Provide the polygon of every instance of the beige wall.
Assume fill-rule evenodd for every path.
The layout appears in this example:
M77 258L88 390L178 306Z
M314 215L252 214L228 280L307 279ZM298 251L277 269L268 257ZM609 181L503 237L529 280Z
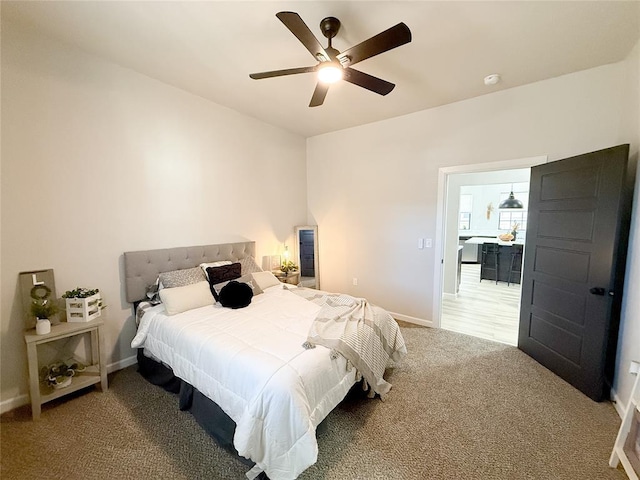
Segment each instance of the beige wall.
M284 240L292 241L294 225L306 223L305 146L304 139L110 63L25 31L16 31L9 25L2 25L2 127L1 360L1 397L3 410L27 397L27 375L22 316L16 290L19 271L53 267L58 294L77 286L101 288L107 304L106 342L109 362L119 367L135 354L129 346L135 329L129 305L124 302L121 260L123 251L225 242L250 239L257 242L258 255L280 253ZM278 195L273 186L286 190L286 195Z
M258 255L276 253L285 240L291 241L293 224L318 224L322 288L365 296L394 312L429 322L433 304L433 271L437 264L433 249L417 250L417 238L436 238L437 173L440 167L549 155L549 161L629 141L636 159L639 142L638 46L627 61L394 119L309 139L306 143L307 169L305 178L305 140L143 76L26 32L18 32L2 25L2 71L1 256L1 407L26 396L26 371L21 318L16 294L17 272L35 268L54 268L59 292L79 285L101 287L109 305L107 332L110 360L116 367L132 357L128 345L134 329L128 306L123 302L120 257L123 251L250 239L258 241ZM640 226L636 215L632 231L616 389L624 401L630 390L628 360L637 359L640 340L640 294L628 286L640 282ZM286 196L274 195L274 185L282 186L286 174ZM334 155L327 155L327 145L333 145ZM640 210L636 188L635 211Z
M637 157L639 138L629 130L630 115L638 115L637 95L633 97L627 77L629 67L625 61L521 87L515 88L389 120L307 139L307 160L309 221L319 225L320 271L323 289L346 292L367 298L404 318L430 324L434 303L440 300L434 293L434 269L439 268L440 258L433 249L418 250L417 238L436 238L437 218L438 170L443 167L492 162L546 155L551 161L623 143L632 143L632 151ZM632 318L622 320L637 326L640 321L636 311ZM333 155L327 155L327 145L336 146ZM354 277L358 278L358 286L351 284Z

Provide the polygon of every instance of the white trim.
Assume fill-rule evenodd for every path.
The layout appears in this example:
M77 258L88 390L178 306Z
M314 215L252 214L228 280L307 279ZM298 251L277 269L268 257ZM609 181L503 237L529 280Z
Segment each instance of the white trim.
M621 419L623 419L626 411L626 405L623 406L621 400L616 391L612 388L610 392L610 397L613 401L612 402L614 407Z
M137 357L138 356L135 355L122 359L120 361L112 363L107 365L107 372L110 373L126 368L137 363Z
M485 172L503 170L510 170L522 168L528 168L548 162L548 155L501 161L445 167L438 169L438 188L436 220L436 229L434 251L433 305L432 310L432 326L440 329L443 272L444 252L444 233L446 229L446 203L449 175L456 174Z
M445 167L440 168L439 170L447 175L462 173L470 173L487 172L503 170L510 170L515 169L528 168L548 162L548 155L539 155L541 156L528 157L524 158L500 161Z
M394 319L404 321L410 323L419 325L427 327L432 327L434 326L432 321L417 318L402 314L391 312L389 312Z
M434 266L432 318L432 323L435 328L440 328L440 314L443 274L444 252L444 225L446 221L446 203L447 177L443 168L440 168L438 172L438 190L436 220L436 230L434 246Z
M0 414L3 414L16 408L29 404L29 397L27 394L23 394L16 397L11 398L7 400L0 402Z
M30 403L29 394L22 394L15 397L0 402L0 414L3 414L12 410ZM137 356L134 355L121 360L107 365L107 372L110 373L126 368L137 363Z

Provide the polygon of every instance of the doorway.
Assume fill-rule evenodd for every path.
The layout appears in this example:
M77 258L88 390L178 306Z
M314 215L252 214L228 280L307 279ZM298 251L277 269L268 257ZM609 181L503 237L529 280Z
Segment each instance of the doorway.
M497 241L498 234L507 232L506 223L511 224L509 215L502 215L497 206L510 189L523 190L521 195L528 198L529 171L532 166L545 163L548 159L544 156L509 161L444 168L439 171L438 208L438 228L435 245L441 268L435 272L434 285L434 326L517 346L519 315L520 287L518 271L517 281L505 281L503 276L496 282L481 272L483 245L476 243L475 260L473 248L463 253L469 239L476 237ZM464 185L476 187L477 203L482 206L467 212L460 211L461 190ZM463 240L461 245L459 230L466 230ZM466 189L466 195L472 194L475 187ZM501 257L503 265L509 263L509 258L505 260ZM519 243L525 244L522 236Z
M318 268L319 263L318 254L318 227L314 225L312 226L299 226L295 227L296 243L296 260L300 270L300 276L298 285L309 288L320 289L320 280Z

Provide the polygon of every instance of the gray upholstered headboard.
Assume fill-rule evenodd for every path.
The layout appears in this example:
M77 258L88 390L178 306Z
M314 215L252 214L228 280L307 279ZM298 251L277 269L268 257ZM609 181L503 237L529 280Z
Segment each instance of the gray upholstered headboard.
M142 251L124 252L124 259L126 300L131 303L146 299L146 287L156 282L159 273L176 270L196 267L201 263L206 263L224 260L230 260L235 261L250 256L255 258L255 242L240 242L223 244L162 249Z

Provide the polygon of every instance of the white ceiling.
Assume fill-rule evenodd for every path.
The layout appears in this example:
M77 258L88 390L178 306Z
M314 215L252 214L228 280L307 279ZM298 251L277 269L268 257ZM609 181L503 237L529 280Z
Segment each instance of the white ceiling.
M211 1L61 2L2 2L2 21L28 25L106 59L248 115L307 137L389 118L625 59L640 36L640 2L599 2L441 1L377 2L355 1L299 1L279 2ZM315 65L311 55L274 15L282 10L297 11L323 45L327 44L319 29L320 19L335 15L343 25L332 46L342 51L402 21L412 30L413 42L358 64L357 69L397 84L395 90L383 97L344 81L332 86L322 107L307 107L315 86L313 73L252 81L248 73ZM491 73L501 73L502 83L486 87L482 78Z

